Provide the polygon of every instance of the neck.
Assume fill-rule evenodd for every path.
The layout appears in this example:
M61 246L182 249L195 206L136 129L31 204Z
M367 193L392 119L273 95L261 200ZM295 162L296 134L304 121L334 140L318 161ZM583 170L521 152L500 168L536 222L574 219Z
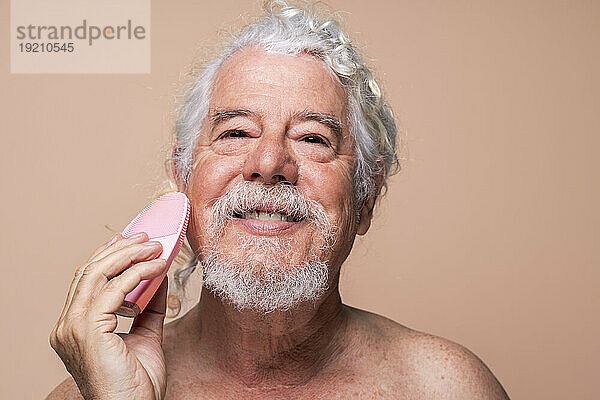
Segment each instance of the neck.
M299 305L292 309L267 313L248 310L239 311L203 287L200 301L189 314L189 322L195 325L190 332L200 332L197 343L206 362L213 364L225 375L234 380L243 383L246 387L259 389L297 387L304 385L337 360L345 349L345 335L348 319L340 297L337 285L335 284L319 302Z

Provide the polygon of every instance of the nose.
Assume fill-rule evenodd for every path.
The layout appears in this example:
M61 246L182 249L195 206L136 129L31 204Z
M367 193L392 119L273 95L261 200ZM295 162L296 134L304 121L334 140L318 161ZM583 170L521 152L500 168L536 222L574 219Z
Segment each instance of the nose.
M278 135L263 133L256 144L255 148L250 152L244 164L242 173L245 180L250 181L257 181L266 184L274 184L286 181L295 185L298 178L298 166L291 152L286 145L285 138Z

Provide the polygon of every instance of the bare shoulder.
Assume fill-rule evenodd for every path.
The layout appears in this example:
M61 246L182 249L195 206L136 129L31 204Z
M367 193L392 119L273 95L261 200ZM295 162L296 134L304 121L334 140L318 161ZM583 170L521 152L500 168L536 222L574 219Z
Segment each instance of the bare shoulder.
M428 395L435 398L488 399L509 399L500 383L482 360L465 347L447 339L437 336L421 332L414 331L405 338L396 338L397 342L398 358L405 357L398 366L406 371L410 371L415 378L415 384L428 387Z
M412 394L409 398L464 399L509 399L502 386L482 360L464 346L444 338L411 329L385 317L351 307L352 314L364 325L366 330L376 334L378 346L385 355L388 374L387 378L400 384L404 391Z
M46 398L46 400L83 400L83 399L75 382L71 376L57 386Z

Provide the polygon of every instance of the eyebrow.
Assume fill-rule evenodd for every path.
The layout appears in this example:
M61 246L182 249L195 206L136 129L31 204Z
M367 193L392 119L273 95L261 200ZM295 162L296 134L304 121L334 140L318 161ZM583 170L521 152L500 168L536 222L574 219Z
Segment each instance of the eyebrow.
M294 119L295 118L302 121L310 121L310 120L318 122L324 125L328 126L335 135L338 140L341 140L342 136L342 125L339 119L334 115L325 113L305 111L294 115Z
M217 109L212 112L210 116L211 130L212 130L220 123L233 118L241 116L246 116L253 115L252 111L245 109Z

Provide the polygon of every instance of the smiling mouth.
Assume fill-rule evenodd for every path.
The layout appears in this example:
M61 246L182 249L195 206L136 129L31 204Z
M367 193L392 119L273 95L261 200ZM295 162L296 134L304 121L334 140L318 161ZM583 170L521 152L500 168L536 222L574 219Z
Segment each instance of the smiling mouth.
M233 215L235 218L252 220L267 221L277 221L296 222L300 222L305 218L298 217L293 215L276 212L272 212L260 210L255 210L242 213L234 213Z

